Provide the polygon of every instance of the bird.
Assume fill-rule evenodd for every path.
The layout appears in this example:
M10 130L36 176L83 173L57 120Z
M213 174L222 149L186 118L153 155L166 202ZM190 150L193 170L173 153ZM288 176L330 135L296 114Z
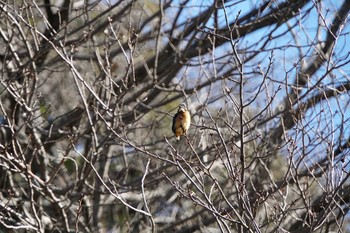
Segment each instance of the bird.
M175 135L176 139L179 140L180 138L180 136L185 135L188 130L190 126L191 121L191 117L186 105L187 104L181 103L179 106L177 113L174 115L173 120L172 130Z

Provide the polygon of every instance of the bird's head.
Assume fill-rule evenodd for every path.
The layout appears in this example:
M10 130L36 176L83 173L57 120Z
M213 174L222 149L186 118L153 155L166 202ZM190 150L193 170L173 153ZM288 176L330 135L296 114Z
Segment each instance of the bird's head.
M178 112L182 112L187 111L187 107L185 103L182 103L179 105Z

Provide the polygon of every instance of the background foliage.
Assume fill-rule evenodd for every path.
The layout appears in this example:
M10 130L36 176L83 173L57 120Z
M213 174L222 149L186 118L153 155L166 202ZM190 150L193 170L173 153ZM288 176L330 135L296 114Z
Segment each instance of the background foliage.
M349 95L350 85L349 20L350 2L325 0L219 1L162 1L93 1L14 0L0 2L0 83L0 174L0 230L6 232L290 232L349 232L348 217L350 197L349 166ZM187 135L177 142L171 131L172 117L181 101L187 103L192 116L192 125Z

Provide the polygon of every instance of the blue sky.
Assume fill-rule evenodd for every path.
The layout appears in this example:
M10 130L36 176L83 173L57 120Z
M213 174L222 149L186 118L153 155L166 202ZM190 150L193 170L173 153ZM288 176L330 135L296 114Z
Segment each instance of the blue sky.
M265 108L266 100L282 85L282 89L278 93L272 105L271 111L278 109L289 91L283 84L287 80L291 85L295 80L296 74L300 67L313 60L320 41L324 41L335 15L336 10L342 5L343 1L337 1L325 0L317 9L313 3L307 4L301 11L299 15L275 29L275 25L258 30L238 40L237 48L241 51L240 56L244 57L253 52L262 45L273 30L272 36L276 38L264 48L266 52L262 52L251 61L244 64L245 77L247 81L245 85L245 99L248 100L258 92L257 88L262 82L262 76L255 72L260 69L266 73L270 57L273 63L271 71L265 87L260 91L259 96L252 106L255 110ZM343 94L340 98L329 99L311 108L305 115L304 122L309 130L306 134L317 141L325 141L322 135L328 135L332 130L336 132L330 140L338 138L342 124L349 129L348 119L350 115L348 104L349 100L348 95ZM216 58L232 52L232 46L228 43L214 50L212 54L207 54L199 58L195 58L190 62L194 63L207 61L209 63L201 67L185 67L178 75L178 80L189 86L197 85L215 76L218 69L221 65L218 61L214 66L212 61ZM325 63L310 80L309 87L314 85L322 78L321 82L315 90L308 93L305 100L322 90L327 90L336 86L340 83L349 81L350 65L343 66L327 74L327 63ZM334 54L328 66L338 65L339 60L349 56L349 36L350 28L347 24L342 30L343 36L339 36L334 50ZM241 17L263 1L235 1L235 5L225 6L229 21L233 21L240 10ZM183 12L180 22L184 22L204 11L211 5L213 1L191 1ZM222 83L218 83L205 91L201 96L203 98L210 94L212 99L223 93ZM223 9L219 14L219 27L225 27L226 21ZM174 1L170 10L168 11L170 15L177 11L180 1ZM227 57L221 60L223 64L233 62L232 57ZM328 145L320 144L316 148L323 152ZM207 25L208 31L213 25L214 21L212 18ZM344 130L342 138L347 138L350 130ZM190 97L193 102L199 101L195 96ZM305 88L300 94L308 92L310 88ZM298 124L292 133L298 133ZM309 150L317 151L314 147L310 146ZM304 12L310 9L310 11L305 17ZM222 106L223 102L219 101L217 106ZM274 5L283 1L274 1ZM267 11L261 14L263 15L269 12ZM289 27L294 27L291 31Z

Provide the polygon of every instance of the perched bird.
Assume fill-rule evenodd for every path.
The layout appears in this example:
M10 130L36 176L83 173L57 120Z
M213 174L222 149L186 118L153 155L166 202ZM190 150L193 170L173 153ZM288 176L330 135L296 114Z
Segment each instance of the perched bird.
M186 134L190 126L191 120L190 114L186 106L187 105L183 103L179 105L178 112L174 115L173 120L172 130L174 133L177 140L179 140L182 135Z

